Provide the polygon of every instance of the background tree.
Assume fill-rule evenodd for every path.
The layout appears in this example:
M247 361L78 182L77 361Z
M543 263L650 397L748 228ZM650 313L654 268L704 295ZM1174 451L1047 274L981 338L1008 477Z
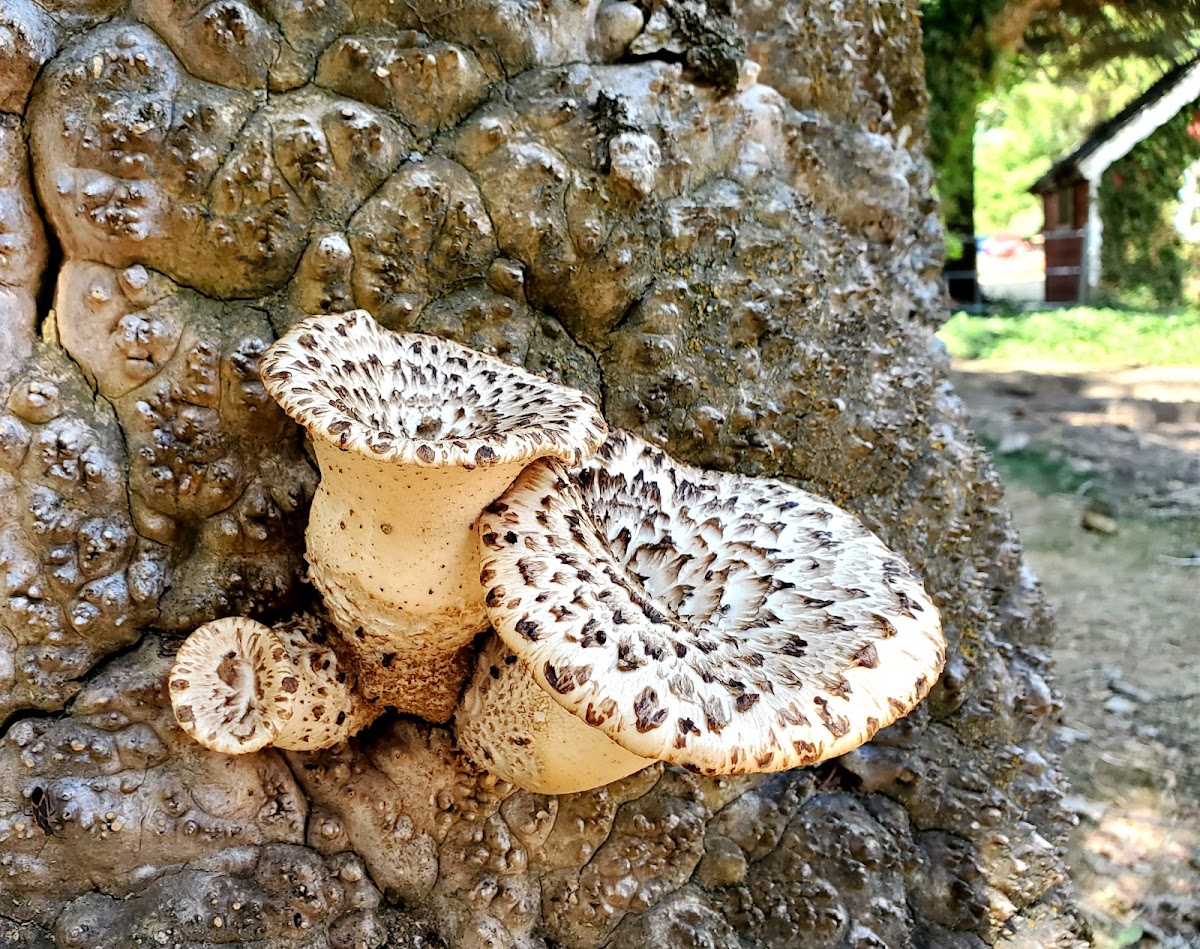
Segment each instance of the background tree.
M1103 0L926 0L922 3L927 84L930 97L930 157L938 172L938 190L949 235L973 235L976 231L974 146L980 106L994 93L1022 77L1041 71L1053 75L1055 82L1073 83L1120 60L1143 59L1163 70L1191 54L1200 28L1200 4L1193 0L1126 0L1120 3ZM1040 111L1038 104L1026 102L1034 111Z
M929 156L937 172L937 189L947 233L953 241L970 241L975 233L974 211L975 205L974 140L979 106L1000 80L1007 55L1011 52L1008 34L998 35L994 28L1007 6L1004 0L925 0L922 5L923 44L929 100Z

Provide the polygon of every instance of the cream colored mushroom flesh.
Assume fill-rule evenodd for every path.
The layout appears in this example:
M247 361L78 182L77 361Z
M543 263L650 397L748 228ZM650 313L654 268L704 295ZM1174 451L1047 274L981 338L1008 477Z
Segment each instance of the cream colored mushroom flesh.
M186 733L209 749L227 754L250 753L269 746L298 750L313 750L330 746L351 736L372 721L383 708L361 700L332 650L311 641L316 626L309 616L272 628L246 617L227 617L199 626L180 647L168 678L168 691L176 719Z
M449 718L468 672L467 643L489 624L479 580L475 521L481 510L497 498L527 464L545 456L576 466L603 441L607 427L591 398L489 356L437 337L387 331L362 310L303 319L270 348L261 363L263 384L284 410L310 433L321 473L306 534L310 577L352 653L360 690L396 708L439 723Z

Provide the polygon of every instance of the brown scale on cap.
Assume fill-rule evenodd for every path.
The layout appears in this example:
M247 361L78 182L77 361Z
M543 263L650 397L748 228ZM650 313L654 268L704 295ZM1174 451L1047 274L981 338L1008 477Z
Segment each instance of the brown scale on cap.
M642 759L663 759L706 774L783 770L846 753L910 710L923 698L941 670L945 651L938 613L913 571L849 514L817 496L777 481L691 468L627 433L615 433L574 478L558 462L542 461L528 467L505 495L479 518L483 575L489 578L489 612L495 629L526 671L555 702Z

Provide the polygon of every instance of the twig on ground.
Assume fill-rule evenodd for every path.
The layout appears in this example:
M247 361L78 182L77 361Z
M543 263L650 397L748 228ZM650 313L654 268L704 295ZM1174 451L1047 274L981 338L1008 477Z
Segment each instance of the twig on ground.
M1200 556L1184 557L1179 557L1163 554L1159 554L1157 559L1162 563L1174 566L1187 567L1200 566Z

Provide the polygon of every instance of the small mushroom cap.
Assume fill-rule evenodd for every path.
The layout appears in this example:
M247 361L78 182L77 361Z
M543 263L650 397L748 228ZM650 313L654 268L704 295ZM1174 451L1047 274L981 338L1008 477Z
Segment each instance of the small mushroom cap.
M379 326L365 310L304 318L270 347L261 362L261 378L270 395L315 438L384 462L421 465L474 467L527 462L540 457L554 457L575 466L603 442L607 428L597 407L587 394L553 383L520 368L439 337L390 331Z
M271 744L287 720L279 712L288 706L288 697L296 692L299 685L281 640L271 628L245 617L226 617L199 626L180 647L169 676L169 691L176 720L187 734L206 748L228 754L250 753Z
M771 771L806 765L849 751L910 710L925 696L943 666L945 649L938 613L913 571L850 515L829 502L782 482L690 468L627 433L614 432L577 478L549 459L530 466L479 519L485 599L496 631L556 702L636 755L666 760L706 774Z

